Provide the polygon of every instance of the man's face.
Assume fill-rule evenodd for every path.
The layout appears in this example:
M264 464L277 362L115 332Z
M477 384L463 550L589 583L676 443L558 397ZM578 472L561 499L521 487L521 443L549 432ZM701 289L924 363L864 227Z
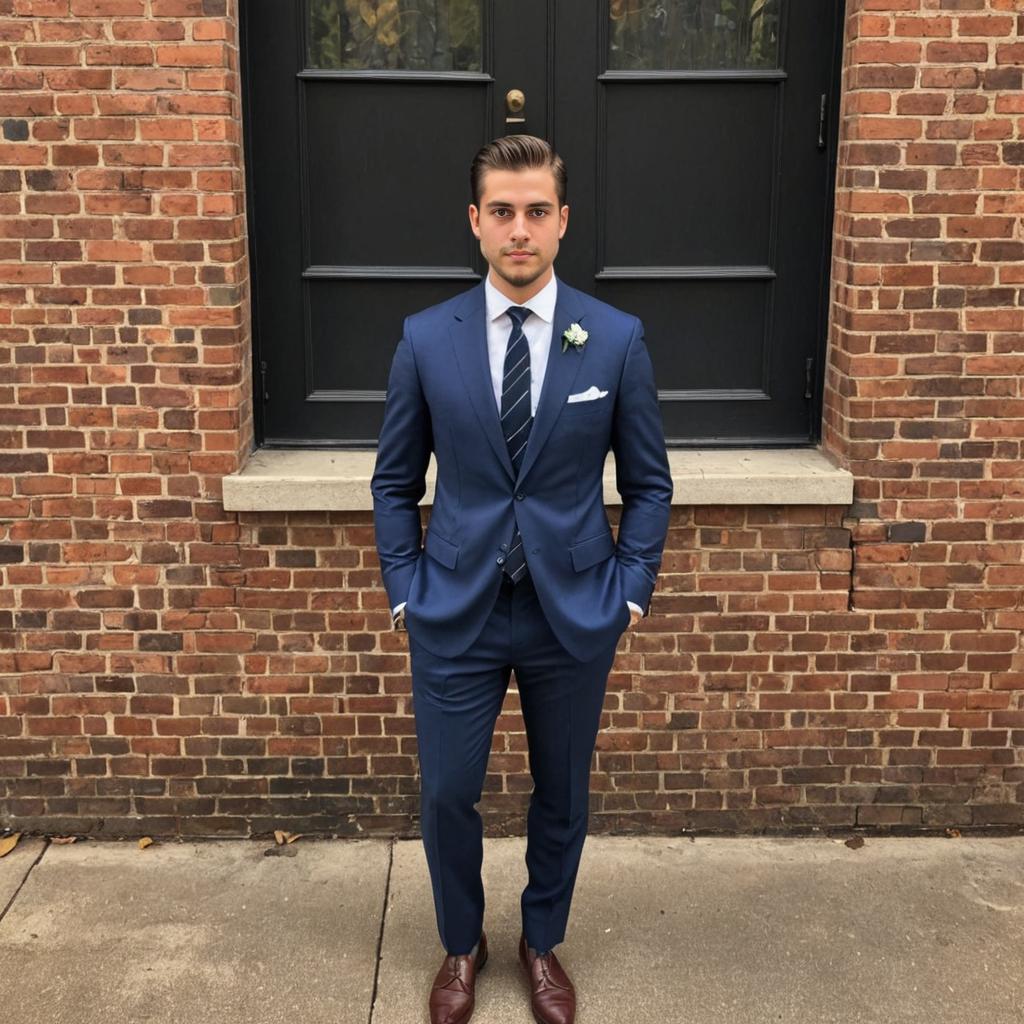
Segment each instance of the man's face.
M566 229L569 209L568 204L559 208L554 175L547 167L516 170L493 169L486 171L482 177L480 207L470 204L468 209L471 228L480 242L481 251L493 272L515 289L528 288L536 282L543 286L551 276L551 267Z

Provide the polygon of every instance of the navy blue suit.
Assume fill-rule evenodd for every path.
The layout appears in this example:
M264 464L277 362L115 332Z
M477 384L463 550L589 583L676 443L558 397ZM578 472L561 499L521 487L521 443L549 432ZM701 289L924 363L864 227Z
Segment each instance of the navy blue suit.
M468 952L479 936L484 906L479 871L482 856L482 822L472 805L480 799L492 734L512 668L517 676L535 785L529 812L527 862L530 879L521 904L528 943L542 952L562 940L587 822L589 768L608 676L618 640L630 621L627 599L648 611L668 528L672 486L653 374L640 320L559 281L549 356L534 422L517 478L502 431L487 358L484 283L408 318L393 358L372 483L375 539L390 608L405 600L423 797L421 822L442 941L449 953ZM617 540L612 535L603 499L603 470L608 449L614 451L617 488L623 501ZM501 567L517 522L527 563L526 581L511 586ZM423 546L419 506L431 451L438 465L435 492ZM589 333L583 347L562 349L562 334L574 322ZM566 400L593 387L606 395L587 401Z

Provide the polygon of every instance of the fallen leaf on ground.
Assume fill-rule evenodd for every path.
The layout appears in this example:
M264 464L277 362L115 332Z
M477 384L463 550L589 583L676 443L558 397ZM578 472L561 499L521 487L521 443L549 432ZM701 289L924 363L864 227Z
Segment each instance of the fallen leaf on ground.
M22 833L18 832L6 837L0 839L0 857L4 856L13 850L16 846Z
M293 842L299 838L301 838L303 834L295 834L282 830L275 830L274 834L277 844L280 845Z
M58 845L64 845L76 842L78 836L55 836L51 838L51 842Z
M141 837L138 841L138 845L140 849L144 849L153 843L153 839L147 836L145 837Z

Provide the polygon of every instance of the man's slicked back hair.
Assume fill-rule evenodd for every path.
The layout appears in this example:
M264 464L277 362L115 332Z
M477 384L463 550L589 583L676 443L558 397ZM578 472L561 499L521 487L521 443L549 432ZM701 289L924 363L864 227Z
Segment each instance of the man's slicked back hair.
M547 167L553 173L559 206L565 205L566 199L567 173L562 160L547 141L535 136L523 134L514 134L498 138L483 146L473 159L470 170L470 183L473 203L479 208L484 174L489 170L506 170L515 171L531 168Z

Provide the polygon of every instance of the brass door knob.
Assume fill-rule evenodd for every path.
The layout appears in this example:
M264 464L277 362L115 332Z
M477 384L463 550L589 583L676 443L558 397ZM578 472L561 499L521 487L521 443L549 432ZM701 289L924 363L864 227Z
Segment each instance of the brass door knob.
M525 95L520 89L510 89L506 95L506 103L507 111L512 114L518 114L525 108Z

